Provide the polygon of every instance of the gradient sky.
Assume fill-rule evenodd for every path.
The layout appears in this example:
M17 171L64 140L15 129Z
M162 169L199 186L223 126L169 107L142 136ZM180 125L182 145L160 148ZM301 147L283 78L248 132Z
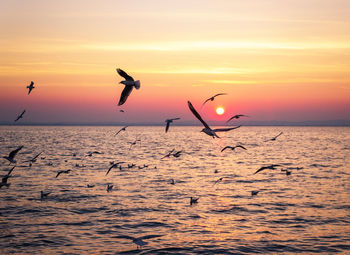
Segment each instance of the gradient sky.
M33 1L1 0L0 8L0 122L11 122L24 109L28 110L21 122L163 122L166 118L179 117L186 121L194 119L187 106L187 100L191 100L206 120L225 120L233 114L243 113L258 121L285 120L292 121L350 119L350 0L296 0L194 1L188 0L114 1ZM117 104L123 85L117 83L123 79L114 71L119 66L135 78L141 80L141 89L132 93L123 107L126 113L120 113ZM200 109L200 105L206 98L221 92L228 93ZM26 87L32 79L37 87L28 97ZM215 108L222 105L226 111L223 116L216 116Z

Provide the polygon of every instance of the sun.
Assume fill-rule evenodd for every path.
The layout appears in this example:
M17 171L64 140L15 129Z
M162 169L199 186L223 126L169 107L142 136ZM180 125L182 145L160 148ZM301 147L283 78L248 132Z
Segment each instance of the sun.
M220 107L216 108L216 112L219 116L220 115L224 114L225 111L223 107Z

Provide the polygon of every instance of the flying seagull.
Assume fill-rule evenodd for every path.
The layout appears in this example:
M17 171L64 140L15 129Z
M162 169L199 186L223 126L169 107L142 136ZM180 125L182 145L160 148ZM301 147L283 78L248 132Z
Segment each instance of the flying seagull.
M273 164L271 165L262 167L257 170L254 174L255 174L266 169L271 169L272 170L277 169L274 167L281 166L280 164Z
M172 155L177 158L181 156L182 151L177 151L177 152Z
M251 196L253 196L257 195L260 191L251 191Z
M121 131L126 131L126 128L129 126L125 126L119 130L114 136L118 135Z
M176 149L172 149L168 154L164 155L161 159L163 159L167 157L170 157L174 151Z
M113 190L113 185L108 184L107 187L107 192L109 192Z
M92 157L93 154L102 154L102 153L98 151L95 151L87 153L86 157L87 156Z
M225 93L221 93L217 94L205 100L203 104L202 103L202 107L206 102L211 101L212 101L216 98L215 97L222 95L228 95Z
M160 237L163 235L148 235L136 238L130 236L124 235L119 235L121 236L116 236L113 238L127 239L132 240L132 242L136 244L138 249L142 246L143 246L147 244L148 244L148 243L142 240L146 239L150 239L153 238Z
M19 151L23 148L23 146L19 146L18 148L14 150L9 153L9 156L4 156L3 158L7 159L7 160L11 162L9 163L16 163L16 159L15 161L14 158Z
M56 177L54 178L59 178L57 177L63 173L67 174L72 170L60 170L62 171L58 171Z
M128 97L133 89L134 86L136 89L140 89L140 81L138 80L136 81L124 71L122 69L118 68L117 71L120 76L122 76L125 80L120 82L120 83L125 85L125 87L122 92L118 105L118 106L123 105L126 101Z
M36 162L38 157L40 156L42 152L40 152L40 153L33 157L32 159L25 161L23 162L30 162L30 165L28 166L32 166L33 165L31 164Z
M10 185L10 183L7 183L8 178L11 177L11 175L10 177L12 171L13 171L16 166L15 166L13 167L12 167L6 175L2 178L2 182L0 184L0 188L2 188L2 186L6 186L9 187Z
M29 95L31 91L36 87L34 87L34 83L35 82L31 81L30 85L26 86L28 87L25 87L29 89L28 94Z
M239 119L241 117L249 117L249 116L241 114L236 115L232 116L229 120L228 119L226 123L227 123L233 119Z
M105 175L109 175L108 174L111 170L112 168L117 167L118 167L119 164L126 163L124 162L118 162L111 165L111 166L107 171Z
M190 205L197 203L198 203L199 197L195 198L194 197L190 197Z
M213 186L222 181L224 177L222 177L220 178L214 182Z
M165 132L169 132L168 131L170 124L171 123L175 120L179 120L181 118L171 118L173 119L169 119L165 120L166 124Z
M283 134L283 132L280 132L278 135L272 138L265 141L266 142L271 141L275 141L279 136Z
M235 150L233 149L237 148L241 148L245 150L247 150L244 146L240 145L235 145L237 146L228 146L224 147L221 151L222 152L227 149Z
M286 173L286 175L291 175L291 171L290 171L287 169L281 169L281 171Z
M23 110L23 112L18 116L17 116L16 120L13 121L17 122L19 119L23 118L23 116L26 111L27 110Z
M42 200L48 197L48 195L52 192L46 192L42 191L40 192L41 194L41 200Z
M216 138L221 138L215 133L218 132L224 132L232 130L241 127L239 126L230 128L212 129L209 126L201 117L198 112L197 112L189 100L188 103L189 108L191 111L199 121L203 124L205 128L204 128L200 131L203 132L208 135L214 137L212 138L218 137Z

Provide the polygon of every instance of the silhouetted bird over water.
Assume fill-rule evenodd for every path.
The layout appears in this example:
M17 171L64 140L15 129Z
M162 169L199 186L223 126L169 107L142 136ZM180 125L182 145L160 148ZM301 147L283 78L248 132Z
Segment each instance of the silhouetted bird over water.
M131 92L132 92L134 86L136 89L140 89L140 81L138 80L136 81L124 71L123 70L118 68L117 70L118 74L124 78L125 80L120 82L120 83L125 85L125 87L122 92L121 95L118 105L118 106L123 105L126 101Z

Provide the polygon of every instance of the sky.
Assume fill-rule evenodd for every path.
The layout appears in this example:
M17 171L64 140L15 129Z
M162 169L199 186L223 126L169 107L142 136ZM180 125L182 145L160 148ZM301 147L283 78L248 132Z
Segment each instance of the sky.
M247 0L243 1L169 0L88 1L84 0L66 1L33 1L1 0L0 8L0 123L12 122L25 108L26 113L19 123L107 123L112 122L135 123L161 123L168 118L182 117L180 122L197 121L189 110L186 102L190 100L206 121L221 123L236 114L247 114L252 121L305 121L350 119L350 0ZM120 107L116 106L124 85L118 83L124 79L115 72L119 67L141 82L141 90L133 90L126 103ZM206 104L202 107L202 101L218 93L227 93ZM26 87L33 80L36 87L28 96ZM216 107L224 107L225 113L220 116L215 113Z

